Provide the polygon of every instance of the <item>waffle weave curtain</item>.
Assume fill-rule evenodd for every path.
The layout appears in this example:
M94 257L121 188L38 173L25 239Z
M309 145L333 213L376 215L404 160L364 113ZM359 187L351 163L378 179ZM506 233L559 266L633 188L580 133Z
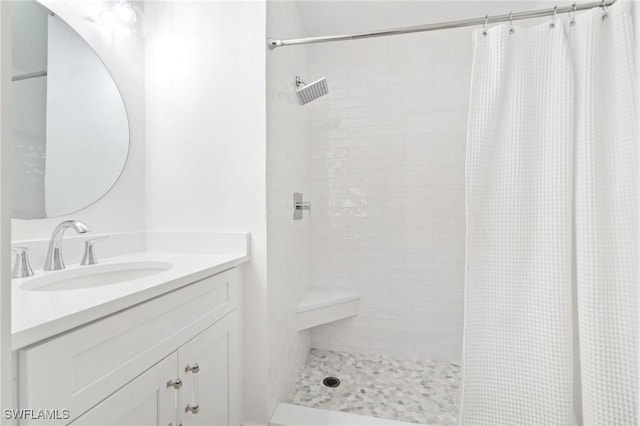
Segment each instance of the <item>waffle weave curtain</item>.
M638 169L635 51L631 4L620 0L605 12L599 8L577 15L573 26L566 17L528 28L501 25L475 33L466 165L467 217L467 253L462 401L460 417L462 425L637 425Z

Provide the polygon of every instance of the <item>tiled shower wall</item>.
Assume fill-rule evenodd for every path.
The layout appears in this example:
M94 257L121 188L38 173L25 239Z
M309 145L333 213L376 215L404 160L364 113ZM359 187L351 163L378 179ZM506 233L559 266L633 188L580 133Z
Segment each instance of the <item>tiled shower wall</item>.
M267 410L270 415L278 402L286 398L296 379L310 349L310 331L297 331L296 312L297 306L309 291L310 283L309 252L310 224L308 220L293 220L293 192L302 192L307 198L310 194L307 170L309 125L307 113L296 101L294 80L296 75L305 75L307 67L306 49L279 49L270 52L267 58L267 244L268 305L269 367L268 405ZM306 32L294 1L268 1L267 6L268 33L291 37Z
M358 289L362 295L359 316L312 329L312 346L317 348L458 361L461 355L465 250L464 172L466 129L472 53L471 34L467 29L386 38L309 46L309 79L327 76L330 94L308 106L311 128L309 171L312 191L311 240L311 279L313 287L342 287Z

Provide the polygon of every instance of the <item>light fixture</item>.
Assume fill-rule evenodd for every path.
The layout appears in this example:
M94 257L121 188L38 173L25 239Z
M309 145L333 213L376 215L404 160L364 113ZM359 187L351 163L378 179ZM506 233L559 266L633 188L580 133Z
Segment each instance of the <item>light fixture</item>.
M130 27L134 25L136 21L136 14L132 7L129 3L123 2L118 3L114 6L113 10L118 21L124 25Z
M126 0L117 0L114 2L109 2L105 4L99 14L100 22L106 27L115 32L128 35L132 34L144 37L148 34L147 26L142 12L139 7Z

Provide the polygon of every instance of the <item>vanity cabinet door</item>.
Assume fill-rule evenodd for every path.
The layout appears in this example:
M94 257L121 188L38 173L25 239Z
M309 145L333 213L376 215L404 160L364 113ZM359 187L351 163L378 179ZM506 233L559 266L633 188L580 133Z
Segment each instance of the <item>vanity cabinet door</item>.
M181 413L183 426L224 426L237 424L237 420L230 412L234 411L233 405L235 405L233 388L239 379L234 373L234 364L240 357L234 352L236 335L235 331L237 311L229 315L216 323L188 342L178 350L179 372L183 379L183 387L181 391Z
M178 390L167 386L167 381L176 379L177 354L175 352L167 357L90 410L70 424L74 426L163 426L176 425L176 414Z

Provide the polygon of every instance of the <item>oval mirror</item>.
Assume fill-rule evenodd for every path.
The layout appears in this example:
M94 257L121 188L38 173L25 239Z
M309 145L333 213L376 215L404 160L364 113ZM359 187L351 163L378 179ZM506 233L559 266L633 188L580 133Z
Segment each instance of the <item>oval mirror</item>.
M12 2L13 41L12 118L14 151L13 192L13 218L36 219L66 215L91 205L111 189L121 174L127 159L129 147L129 126L124 102L112 77L99 57L77 32L43 6L35 1Z

